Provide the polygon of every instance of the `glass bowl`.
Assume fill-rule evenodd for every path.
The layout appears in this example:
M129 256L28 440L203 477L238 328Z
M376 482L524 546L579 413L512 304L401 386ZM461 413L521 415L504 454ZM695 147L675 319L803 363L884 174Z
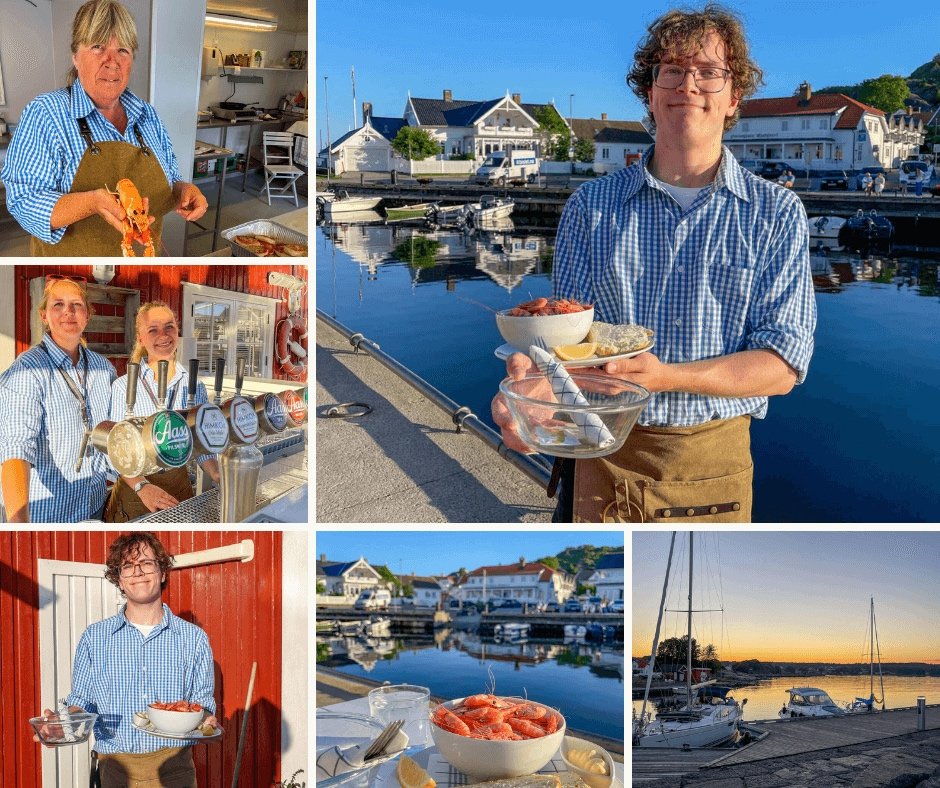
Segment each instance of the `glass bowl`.
M369 716L347 713L335 713L317 709L316 718L316 755L335 746L344 747L359 744L365 744L375 739L385 726L377 720ZM329 786L348 786L352 788L366 788L370 785L377 767L384 760L376 758L376 763L370 767L322 779L316 779L318 788Z
M529 372L518 381L508 377L500 383L500 388L523 442L533 451L554 456L585 459L608 456L621 448L650 399L650 392L639 385L612 377L569 369L569 375L578 386L588 405L565 405L558 401L546 376L538 371ZM610 433L607 442L599 444L596 438L597 430L591 430L590 425L602 425Z
M51 747L69 746L83 743L88 740L92 732L98 715L94 713L82 712L70 713L66 719L62 719L58 714L30 718L29 723L42 744Z

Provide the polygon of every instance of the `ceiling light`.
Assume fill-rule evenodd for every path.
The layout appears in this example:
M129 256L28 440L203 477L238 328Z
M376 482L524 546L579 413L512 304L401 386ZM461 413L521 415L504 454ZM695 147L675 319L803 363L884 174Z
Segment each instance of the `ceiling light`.
M270 20L240 16L236 15L208 12L205 17L207 24L214 25L261 31L275 31L277 28L277 19Z

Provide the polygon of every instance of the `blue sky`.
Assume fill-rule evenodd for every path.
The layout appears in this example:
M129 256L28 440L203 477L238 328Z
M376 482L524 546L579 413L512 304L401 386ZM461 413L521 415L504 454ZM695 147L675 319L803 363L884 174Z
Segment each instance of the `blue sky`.
M523 556L528 560L559 553L566 547L584 545L624 547L623 532L540 532L533 530L522 532L490 530L483 532L461 531L370 531L317 532L315 542L317 558L325 552L327 560L351 561L363 556L372 564L385 564L394 573L426 575L446 573L464 567L469 570L478 566L513 563Z
M722 658L862 662L870 600L873 596L883 662L923 661L940 662L940 608L936 590L940 585L940 533L875 530L865 532L808 530L796 532L699 532L695 543L694 609L724 608L724 617L710 614L695 615L696 639L715 644ZM635 531L632 538L633 655L647 655L650 649L662 591L670 534ZM687 535L679 534L674 562L675 580L684 584L687 568ZM671 612L663 623L664 638L686 633L685 616ZM667 609L686 608L687 590L670 594Z
M316 98L317 148L326 143L325 75L329 102L330 135L333 140L353 127L353 105L350 69L355 66L357 128L361 123L361 101L371 101L375 115L401 117L407 97L441 98L443 89L451 89L455 100L485 100L519 92L524 102L554 102L567 118L570 93L574 117L597 117L605 111L610 119L640 120L644 111L623 80L636 45L649 23L665 10L683 4L671 2L630 3L619 0L598 0L585 4L547 0L527 4L472 2L446 5L438 0L415 0L394 4L370 0L316 3ZM804 79L815 87L854 83L886 73L904 76L936 55L940 46L934 34L940 27L940 2L888 4L866 0L732 1L725 4L743 18L756 62L764 69L766 84L759 97L789 96Z

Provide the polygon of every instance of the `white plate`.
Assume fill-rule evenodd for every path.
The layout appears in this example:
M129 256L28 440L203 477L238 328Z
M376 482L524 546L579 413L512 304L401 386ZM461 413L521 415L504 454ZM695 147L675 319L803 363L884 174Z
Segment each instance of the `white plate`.
M223 730L220 728L216 729L215 733L210 736L205 735L196 730L186 733L181 734L162 731L157 729L153 730L147 728L139 727L137 729L145 733L161 738L179 740L204 740L209 741L217 739L222 736Z
M567 368L592 367L601 366L607 362L631 358L640 354L648 351L654 346L655 342L651 342L648 346L629 352L603 357L593 356L587 359L572 361L562 361L561 363ZM494 350L496 357L502 360L505 360L513 353L523 352L508 343L505 343Z

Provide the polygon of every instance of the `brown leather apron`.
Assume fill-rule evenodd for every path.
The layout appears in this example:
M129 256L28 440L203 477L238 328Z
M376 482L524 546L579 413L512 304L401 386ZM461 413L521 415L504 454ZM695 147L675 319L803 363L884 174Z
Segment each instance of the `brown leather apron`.
M574 522L714 523L751 521L753 465L750 453L750 415L724 420L715 420L693 427L635 427L619 452L602 458L576 461L575 466L574 501Z
M104 513L104 522L128 522L151 513L134 490L120 477L113 487L107 501ZM144 478L181 501L194 497L194 493L189 477L187 468L185 466L149 475Z
M149 214L157 218L150 227L156 255L160 254L160 241L163 216L175 207L175 201L166 176L155 154L145 146L142 136L135 124L134 130L141 148L122 141L93 142L86 118L79 118L78 122L86 147L70 190L70 194L91 191L106 187L113 190L120 179L127 178L133 181L142 197L149 197ZM97 213L70 225L59 243L48 244L35 237L31 238L31 256L122 256L122 236ZM136 245L135 252L142 254L141 246Z
M161 749L155 752L139 754L135 753L99 754L98 759L101 788L197 788L196 774L191 747Z

